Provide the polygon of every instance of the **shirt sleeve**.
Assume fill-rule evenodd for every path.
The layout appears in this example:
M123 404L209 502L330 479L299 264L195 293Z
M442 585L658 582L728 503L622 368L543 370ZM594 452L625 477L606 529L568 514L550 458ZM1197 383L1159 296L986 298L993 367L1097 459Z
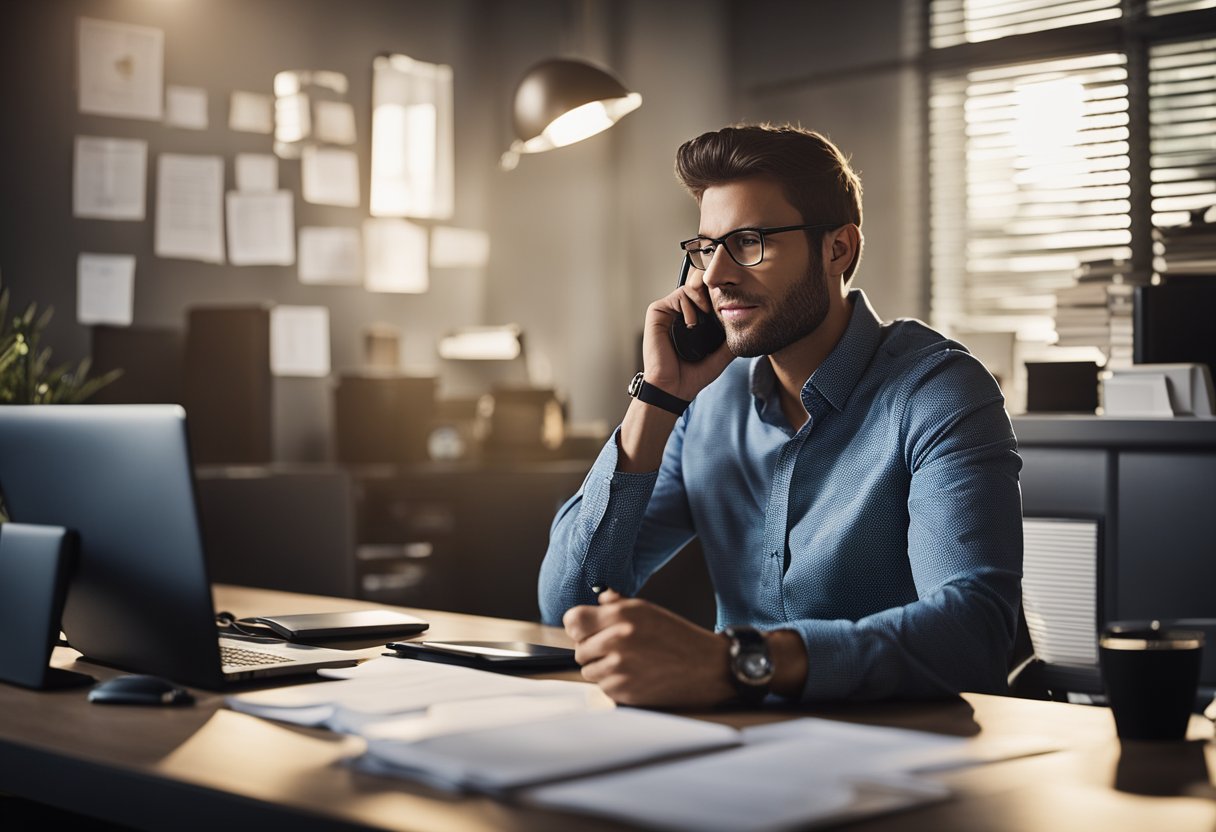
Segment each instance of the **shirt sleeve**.
M965 691L1004 693L1021 595L1022 553L1021 505L1018 478L1021 462L1000 391L992 377L968 354L952 349L932 356L907 390L902 418L905 460L910 473L908 559L918 598L914 602L856 620L800 620L787 625L800 633L806 646L809 669L801 700L941 697Z
M679 552L694 536L691 514L683 484L681 460L685 428L695 402L678 421L668 440L659 471L646 473L617 472L620 428L616 429L593 465L580 490L560 508L552 524L548 549L541 566L538 595L543 622L557 626L566 610L575 605L596 602L590 586L607 586L627 595L634 595L652 574Z

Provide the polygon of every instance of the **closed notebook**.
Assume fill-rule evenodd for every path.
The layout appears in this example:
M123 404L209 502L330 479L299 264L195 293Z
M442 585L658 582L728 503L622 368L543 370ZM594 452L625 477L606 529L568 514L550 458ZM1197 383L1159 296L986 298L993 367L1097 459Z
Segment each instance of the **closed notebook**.
M404 723L398 732L388 723L367 734L367 752L355 762L364 771L412 778L442 789L498 794L522 787L683 755L727 748L741 744L742 736L737 729L711 722L628 708L575 712L490 727L477 727L470 730L419 736L412 726Z

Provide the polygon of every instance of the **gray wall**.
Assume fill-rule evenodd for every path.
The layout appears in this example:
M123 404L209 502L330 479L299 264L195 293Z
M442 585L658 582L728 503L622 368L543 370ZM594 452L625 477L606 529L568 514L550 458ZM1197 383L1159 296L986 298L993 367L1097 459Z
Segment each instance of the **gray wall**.
M907 126L916 91L901 60L908 31L898 2L867 0L848 6L798 2L502 0L181 0L16 0L0 6L0 58L9 80L0 89L5 128L0 138L3 221L0 225L0 276L18 305L33 301L57 307L50 341L62 361L88 353L88 331L75 323L75 259L81 250L137 254L135 317L137 325L181 327L189 305L268 300L330 307L334 372L358 367L361 329L382 320L405 331L404 359L411 370L435 369L435 338L457 324L518 322L525 328L532 369L568 397L573 419L615 421L623 410L645 307L674 284L679 259L674 244L696 226L696 208L671 175L675 147L693 135L739 119L791 120L829 132L860 167L866 190L866 253L859 279L885 316L920 315L917 255L904 205L915 200L914 166L903 164L900 148L916 139ZM457 213L450 223L489 230L493 257L485 272L437 270L426 296L379 295L358 288L303 286L291 268L216 266L157 258L152 254L153 166L150 158L148 221L137 223L74 219L71 215L71 145L76 134L147 138L150 155L170 151L223 154L232 186L232 159L238 151L269 152L270 138L226 130L227 96L234 88L268 91L278 69L334 69L347 73L357 117L364 192L360 210L297 204L296 223L356 223L366 216L371 59L382 51L396 51L455 68ZM153 26L165 31L165 82L206 87L210 95L211 128L203 134L140 121L82 115L75 108L75 20L79 15ZM610 131L567 149L523 158L515 172L499 171L497 159L510 142L510 96L516 81L532 62L562 53L605 62L644 97L643 107ZM306 395L294 394L283 418L321 422L326 392L315 385ZM280 163L283 187L298 188L298 163ZM314 440L306 453L279 445L285 456L320 454Z

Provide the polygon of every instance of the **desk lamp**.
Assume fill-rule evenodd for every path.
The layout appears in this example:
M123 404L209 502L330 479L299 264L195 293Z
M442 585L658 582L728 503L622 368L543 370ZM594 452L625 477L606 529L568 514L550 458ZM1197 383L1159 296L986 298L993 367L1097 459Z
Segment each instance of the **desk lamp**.
M503 154L500 164L504 170L515 169L521 154L542 152L575 143L605 130L641 105L642 95L630 91L609 71L582 60L556 58L542 61L529 69L517 85L513 108L513 118L516 138L507 152Z

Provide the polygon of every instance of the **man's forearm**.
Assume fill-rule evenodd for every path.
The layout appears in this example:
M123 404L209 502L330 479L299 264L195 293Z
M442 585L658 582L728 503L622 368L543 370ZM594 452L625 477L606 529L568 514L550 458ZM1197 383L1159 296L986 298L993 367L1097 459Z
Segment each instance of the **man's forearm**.
M665 448L671 433L679 417L667 411L635 399L631 403L622 422L619 438L619 452L617 470L628 473L646 473L658 470L662 462Z

